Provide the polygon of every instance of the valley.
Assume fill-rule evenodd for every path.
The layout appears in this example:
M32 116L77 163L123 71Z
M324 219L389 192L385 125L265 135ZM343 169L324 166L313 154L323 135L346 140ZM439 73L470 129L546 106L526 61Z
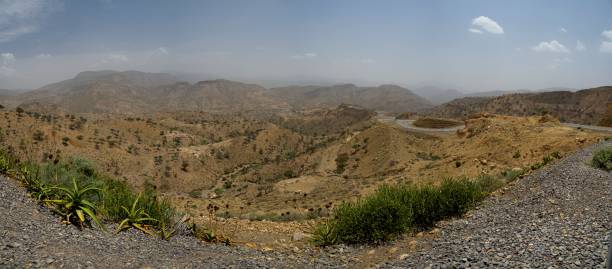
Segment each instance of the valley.
M526 175L550 162L609 137L608 128L565 124L554 116L560 115L585 124L606 123L606 114L600 115L601 105L587 106L579 102L605 102L611 92L606 89L584 90L577 104L568 104L567 97L560 97L561 105L539 103L523 107L519 114L511 104L515 98L538 99L536 94L458 99L436 107L406 89L394 86L360 87L351 84L326 87L307 86L266 89L256 85L224 80L203 81L192 84L178 81L170 75L138 72L97 71L80 73L73 79L49 85L34 91L1 96L0 102L6 105L0 111L0 141L2 148L25 162L48 164L79 157L90 161L98 172L125 183L137 192L152 190L182 213L187 215L192 223L233 244L261 251L299 252L316 250L310 241L316 228L333 218L340 206L365 199L385 185L437 186L448 179L491 177L506 183ZM398 245L354 252L363 265L384 261L386 255ZM549 113L538 112L542 107L552 108ZM399 247L404 251L412 251L412 247ZM426 231L426 238L437 236Z
M6 148L23 159L42 163L73 156L81 157L92 161L99 171L128 183L137 190L152 186L182 211L190 214L197 223L213 227L231 239L256 248L276 248L309 247L304 238L292 239L295 234L309 234L316 223L331 216L336 206L365 197L384 184L436 184L445 178L474 177L482 175L502 176L511 171L520 171L550 155L563 156L604 138L606 134L566 127L550 116L517 117L486 114L465 121L465 125L448 132L423 133L376 119L376 113L358 106L341 105L334 108L320 108L304 110L259 110L220 113L206 112L161 112L136 116L94 113L70 114L49 114L24 110L2 112L1 141ZM218 206L219 210L210 211L210 205Z

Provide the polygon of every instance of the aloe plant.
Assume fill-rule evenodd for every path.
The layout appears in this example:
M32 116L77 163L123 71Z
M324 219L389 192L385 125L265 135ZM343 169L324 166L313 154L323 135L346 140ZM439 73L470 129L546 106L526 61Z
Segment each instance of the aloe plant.
M147 221L156 222L157 220L150 217L148 213L145 212L143 208L137 208L138 202L141 195L139 194L133 203L130 209L123 206L121 206L125 212L127 216L123 221L121 221L117 229L117 233L121 231L132 227L142 231L150 235L154 235L148 230L144 226Z
M63 194L60 199L48 199L42 201L51 204L56 205L56 212L65 218L65 221L75 224L78 224L82 227L87 220L86 216L89 216L100 228L104 229L104 228L95 215L96 209L95 205L87 199L87 194L93 192L98 193L102 190L89 185L82 188L78 186L75 176L71 179L73 184L72 189L54 186L47 188L57 190Z

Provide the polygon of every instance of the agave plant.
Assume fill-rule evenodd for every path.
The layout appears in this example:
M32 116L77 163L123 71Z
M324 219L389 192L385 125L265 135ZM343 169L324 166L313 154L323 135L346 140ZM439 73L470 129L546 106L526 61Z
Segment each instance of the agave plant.
M77 183L75 176L71 179L73 184L72 189L54 186L46 188L47 192L50 189L57 190L63 194L60 199L48 199L42 201L51 204L56 205L56 209L55 212L63 216L68 223L78 224L81 228L87 221L86 215L97 224L100 228L104 229L104 228L95 215L96 209L95 205L91 202L87 200L88 193L99 193L101 190L92 186L87 186L80 188Z
M154 222L158 221L155 219L150 217L148 213L145 212L143 208L136 208L141 195L139 194L133 203L130 209L123 206L121 206L125 212L127 216L123 221L121 221L117 229L117 233L123 230L128 229L132 227L142 231L150 235L155 235L145 228L145 223L149 221Z
M184 215L181 219L170 226L167 226L166 222L162 218L160 221L159 229L160 227L159 235L161 239L168 240L179 232L179 230L186 230L192 229L187 225L186 224L190 219L189 215ZM194 229L195 229L194 225L193 228Z

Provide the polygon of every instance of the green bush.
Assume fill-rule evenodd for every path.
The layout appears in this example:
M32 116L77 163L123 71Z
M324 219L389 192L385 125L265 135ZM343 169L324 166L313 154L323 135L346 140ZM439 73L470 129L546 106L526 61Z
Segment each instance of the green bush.
M402 204L400 195L402 194L400 189L387 186L382 186L375 194L354 203L345 203L340 205L335 212L335 231L337 234L337 240L347 243L373 242L391 239L396 235L401 233L409 226L412 219L411 207Z
M610 147L597 151L594 155L592 159L592 164L594 167L602 169L608 171L612 170L612 147Z
M501 182L491 177L481 177L473 181L466 178L456 179L446 179L439 186L427 185L423 186L407 185L390 186L386 185L381 186L375 193L361 200L350 203L344 203L335 209L334 218L325 223L318 226L314 229L313 243L323 246L338 243L374 243L391 239L403 232L410 229L423 229L431 227L437 221L450 217L462 215L484 198L487 194L500 186Z

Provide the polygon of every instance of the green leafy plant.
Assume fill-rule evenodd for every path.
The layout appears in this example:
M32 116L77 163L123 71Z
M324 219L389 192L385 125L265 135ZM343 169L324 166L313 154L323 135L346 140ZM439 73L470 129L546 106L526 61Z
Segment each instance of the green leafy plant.
M117 228L117 233L123 230L131 228L135 228L144 232L148 234L153 235L154 234L144 227L151 222L155 222L159 221L150 217L148 213L145 212L143 208L137 208L138 202L140 198L140 193L133 203L130 209L126 208L127 207L122 206L122 208L125 212L127 216L124 220L120 222L119 226Z
M92 186L87 186L80 188L77 183L75 176L71 179L73 184L72 189L63 187L53 186L49 188L61 192L60 199L48 199L43 201L56 206L55 211L57 213L64 217L65 221L75 224L78 224L82 227L87 221L86 215L90 217L100 228L104 229L104 228L97 218L95 213L96 211L96 206L92 202L88 200L88 193L99 193L100 189Z
M179 221L169 226L167 224L163 217L161 218L159 222L160 223L159 228L159 234L160 238L164 240L168 240L172 237L178 233L180 227L186 224L190 219L189 215L184 215ZM187 229L192 230L190 231L195 232L195 224L192 223L192 225L187 227Z
M607 171L611 171L612 169L612 147L611 147L597 151L594 155L592 159L592 164L594 167L602 169Z
M335 226L329 219L323 223L315 228L312 238L311 237L310 242L318 246L326 246L336 244L337 240L335 229L334 231Z

